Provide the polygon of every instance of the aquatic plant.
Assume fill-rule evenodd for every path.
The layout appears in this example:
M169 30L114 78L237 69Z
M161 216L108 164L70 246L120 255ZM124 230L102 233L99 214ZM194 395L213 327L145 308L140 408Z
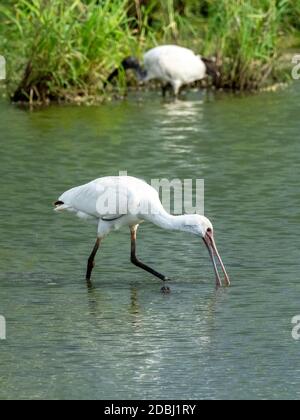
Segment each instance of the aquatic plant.
M111 0L2 0L0 7L0 54L6 56L8 69L7 90L14 101L44 102L49 100L80 102L90 98L103 98L108 95L103 89L103 82L112 69L121 62L126 54L141 56L143 51L159 43L178 43L192 48L198 52L210 56L215 56L222 73L222 77L217 87L238 90L255 90L281 77L278 72L278 58L284 45L283 38L291 33L299 34L300 0L290 1L284 0ZM119 77L118 92L124 93L125 79L124 74Z
M94 0L89 2L61 0L35 0L31 1L19 0L11 7L1 7L0 10L5 18L4 22L5 33L2 26L1 34L6 41L4 45L8 59L11 63L8 83L9 89L13 94L12 98L16 101L43 101L51 99L72 99L82 96L94 95L98 92L107 69L113 66L117 60L133 50L137 51L137 38L133 36L128 24L129 20L122 0L106 1L101 2Z

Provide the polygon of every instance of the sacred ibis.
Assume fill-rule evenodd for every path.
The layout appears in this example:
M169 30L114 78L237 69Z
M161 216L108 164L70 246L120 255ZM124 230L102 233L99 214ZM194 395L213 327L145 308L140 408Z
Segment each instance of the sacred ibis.
M212 77L215 85L220 75L216 63L212 60L196 55L192 50L175 45L164 45L153 48L144 54L144 67L140 64L137 58L133 57L127 57L122 61L121 66L124 70L133 69L141 82L147 82L154 79L161 81L162 85L162 91L164 97L168 89L172 89L176 98L182 87L203 79L208 75ZM111 82L120 72L120 68L116 68L109 76L104 86Z

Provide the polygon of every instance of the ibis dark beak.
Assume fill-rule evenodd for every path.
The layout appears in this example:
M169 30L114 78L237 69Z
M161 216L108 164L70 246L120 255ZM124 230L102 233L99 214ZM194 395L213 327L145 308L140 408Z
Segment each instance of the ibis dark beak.
M216 245L212 231L208 230L204 238L203 239L206 246L209 252L213 265L216 276L217 287L221 287L222 286L222 282L218 271L217 265L216 258L219 263L224 274L225 285L230 287L230 280L222 260L218 251Z

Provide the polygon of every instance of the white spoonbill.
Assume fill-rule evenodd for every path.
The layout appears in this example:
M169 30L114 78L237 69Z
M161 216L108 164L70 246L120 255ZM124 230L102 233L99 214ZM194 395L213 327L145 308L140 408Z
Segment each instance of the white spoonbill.
M203 79L208 75L211 75L215 84L220 75L215 62L206 58L196 55L192 50L175 45L163 45L154 48L145 53L144 58L144 69L140 64L137 58L133 57L127 57L122 61L121 66L124 70L133 69L140 81L145 82L155 79L162 81L162 88L163 96L165 96L168 89L172 88L176 98L180 92L181 87ZM120 69L116 69L110 75L105 83L105 86L115 78L119 73Z
M165 282L168 278L139 261L136 255L136 240L138 227L144 221L149 221L162 228L187 232L198 236L202 238L209 252L215 270L217 286L223 285L217 267L215 256L219 262L225 277L225 284L229 286L230 282L223 263L219 254L214 240L213 227L211 223L206 217L196 214L190 215L174 216L165 211L161 203L158 192L150 185L139 179L127 176L117 176L100 178L89 183L72 189L62 194L58 201L54 203L55 211L68 211L74 213L82 219L89 220L97 225L97 239L93 250L88 260L86 280L90 282L96 254L103 239L111 232L126 226L130 228L131 236L131 262L135 265L150 273Z

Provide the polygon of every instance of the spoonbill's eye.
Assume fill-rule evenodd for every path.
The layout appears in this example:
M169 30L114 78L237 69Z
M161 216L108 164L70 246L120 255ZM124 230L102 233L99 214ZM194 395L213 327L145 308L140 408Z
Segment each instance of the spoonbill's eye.
M211 234L212 233L212 229L210 228L208 228L207 231L207 233Z

